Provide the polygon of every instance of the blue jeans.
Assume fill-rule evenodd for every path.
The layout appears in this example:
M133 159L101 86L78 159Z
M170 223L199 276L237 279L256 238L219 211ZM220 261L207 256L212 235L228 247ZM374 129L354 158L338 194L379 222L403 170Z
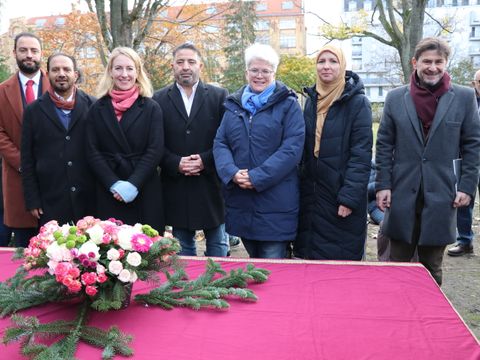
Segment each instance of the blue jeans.
M208 256L224 257L227 255L228 247L228 236L226 239L224 224L212 229L203 229L206 241L206 250L205 255ZM197 254L195 240L194 238L195 234L195 230L173 228L172 234L179 240L182 248L178 255L196 256Z
M457 242L463 245L471 245L473 241L474 234L472 230L472 222L473 210L475 202L473 198L468 207L461 207L457 209Z
M262 241L246 239L242 238L241 240L250 258L286 258L287 246L289 243L289 241Z

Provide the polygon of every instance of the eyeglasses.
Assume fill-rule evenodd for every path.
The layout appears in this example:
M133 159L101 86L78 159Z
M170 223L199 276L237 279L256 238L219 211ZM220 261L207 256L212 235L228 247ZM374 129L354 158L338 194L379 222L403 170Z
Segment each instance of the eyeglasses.
M257 69L253 68L255 69L248 69L248 72L253 75L256 76L260 74L264 77L266 77L270 75L270 74L274 72L274 71L266 69Z

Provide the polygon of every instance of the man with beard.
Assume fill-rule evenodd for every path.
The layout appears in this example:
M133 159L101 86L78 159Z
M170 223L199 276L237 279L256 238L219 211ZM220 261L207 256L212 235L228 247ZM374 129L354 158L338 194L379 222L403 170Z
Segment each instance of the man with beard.
M16 60L19 71L0 85L0 155L3 159L4 223L13 229L16 246L27 246L30 238L37 233L37 219L25 208L22 188L20 151L21 143L22 121L23 111L26 106L47 90L49 86L47 76L40 70L41 52L41 41L37 36L31 33L20 33L15 37L13 54Z
M50 56L47 61L47 73L50 84L49 90L24 111L21 153L22 177L26 208L42 225L51 220L56 220L60 223L75 223L86 215L91 215L94 208L92 201L94 191L93 180L86 158L85 143L86 115L89 108L96 100L77 88L75 84L78 78L78 69L74 58L61 52Z
M455 229L457 208L468 205L473 199L478 182L480 158L480 125L474 91L469 88L452 84L446 69L450 51L449 44L439 38L429 37L420 41L416 46L412 60L413 70L409 84L388 92L377 137L376 150L376 193L377 204L385 214L382 231L391 239L390 260L405 262L410 261L417 249L419 261L426 267L438 284L442 284L442 264L445 247L455 241L456 235Z
M227 95L227 90L205 84L199 80L201 70L203 66L199 50L191 43L185 43L174 49L172 66L175 82L155 93L153 99L157 101L163 110L164 118L165 154L162 163L162 175L166 224L173 227L173 235L179 239L182 247L181 255L196 255L195 230L203 229L206 240L206 256L226 256L228 249L228 240L224 233L224 207L221 189L214 163L212 149L215 136L224 112L223 103Z

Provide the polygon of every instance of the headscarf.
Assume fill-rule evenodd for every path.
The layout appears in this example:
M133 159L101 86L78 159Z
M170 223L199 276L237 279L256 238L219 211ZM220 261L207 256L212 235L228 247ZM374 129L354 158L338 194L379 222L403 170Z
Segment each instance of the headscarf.
M346 62L345 57L341 49L329 44L322 47L317 57L316 64L317 64L319 58L323 52L329 52L336 56L340 65L340 69L338 78L329 84L323 82L317 72L316 89L318 94L317 103L317 116L315 136L314 156L318 157L320 148L320 144L324 123L329 109L333 102L339 98L343 92L345 87L345 80Z

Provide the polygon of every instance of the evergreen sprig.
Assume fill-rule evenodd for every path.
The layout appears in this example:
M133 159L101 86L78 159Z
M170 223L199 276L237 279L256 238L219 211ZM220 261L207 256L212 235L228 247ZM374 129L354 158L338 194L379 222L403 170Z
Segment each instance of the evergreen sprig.
M264 269L258 268L251 264L247 265L246 269L241 269L231 270L229 274L224 271L219 264L208 258L206 266L206 271L194 280L190 281L186 280L186 273L182 268L178 269L172 274L166 272L167 281L157 288L152 290L147 294L140 294L134 297L136 301L159 306L165 309L170 309L181 306L188 307L197 310L203 307L211 307L219 309L224 309L229 307L229 303L224 299L229 296L235 296L245 300L255 301L258 299L251 289L245 289L249 281L258 282L263 282L268 279L269 271ZM220 278L214 278L219 274Z

